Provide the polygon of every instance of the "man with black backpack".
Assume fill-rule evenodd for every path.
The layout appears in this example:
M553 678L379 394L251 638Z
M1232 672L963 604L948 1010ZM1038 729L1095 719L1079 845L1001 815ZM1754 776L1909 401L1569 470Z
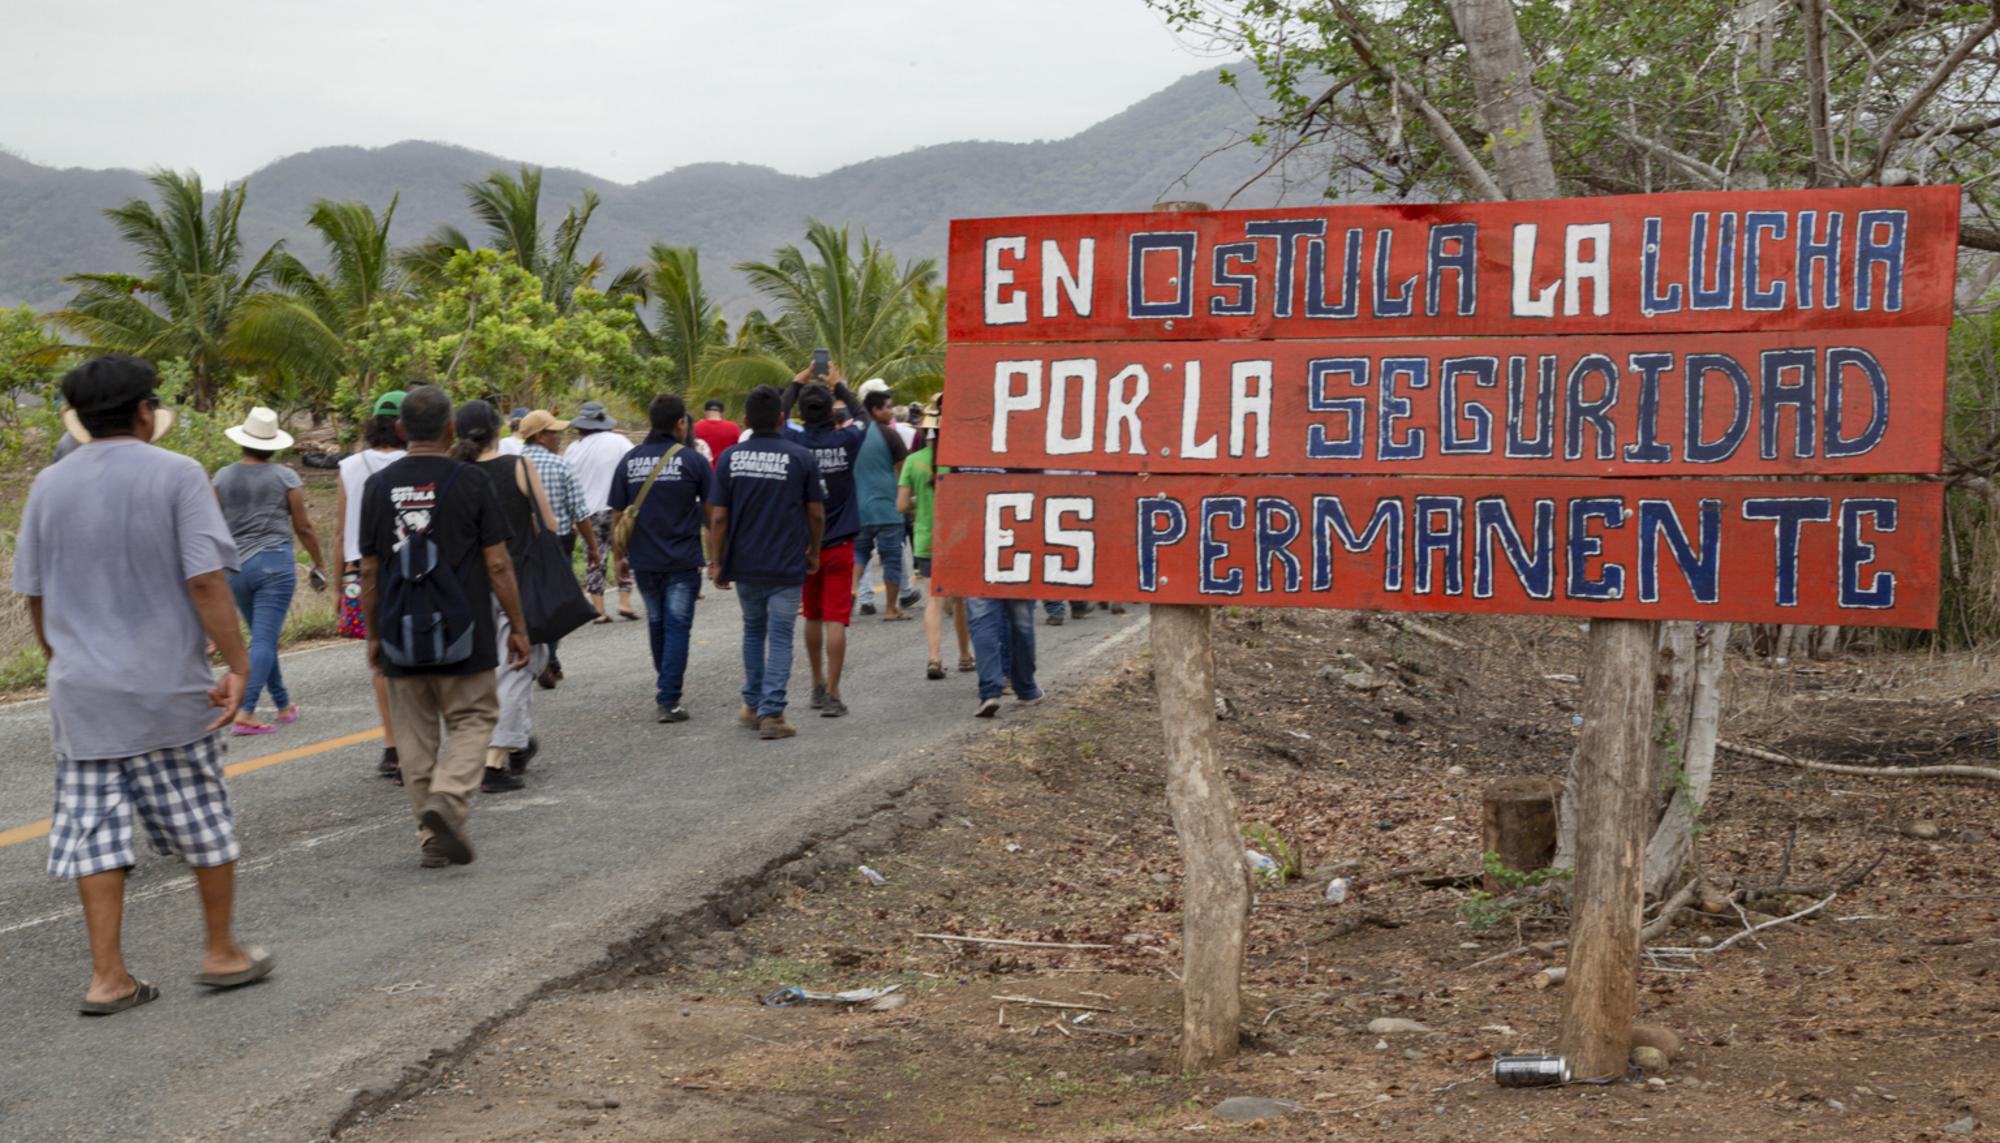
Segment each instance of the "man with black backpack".
M509 531L488 478L477 467L452 458L453 410L448 396L436 386L419 386L406 393L399 417L409 454L370 477L364 488L361 525L363 595L371 666L386 676L405 785L419 823L422 867L471 863L474 855L465 831L469 794L481 784L486 752L499 712L495 675L500 653L489 595L498 600L511 626L506 653L510 667L524 668L532 653L508 547Z

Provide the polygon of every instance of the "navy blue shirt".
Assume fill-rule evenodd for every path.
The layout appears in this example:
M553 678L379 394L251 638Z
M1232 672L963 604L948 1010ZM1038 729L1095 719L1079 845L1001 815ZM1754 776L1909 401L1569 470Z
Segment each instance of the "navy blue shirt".
M714 484L714 503L728 511L726 549L721 558L723 582L801 585L807 579L809 533L807 504L827 500L827 490L812 452L779 434L755 434L727 451L718 463Z
M873 425L855 421L838 429L829 424L801 429L786 427L786 437L811 451L825 485L826 521L822 544L828 546L854 537L861 527L854 468L857 457Z
M699 569L705 566L700 537L705 505L714 501L715 477L710 465L694 448L683 446L654 482L640 508L627 556L633 570L658 573ZM656 431L642 444L627 453L613 473L608 504L614 510L627 510L638 500L642 488L673 440Z

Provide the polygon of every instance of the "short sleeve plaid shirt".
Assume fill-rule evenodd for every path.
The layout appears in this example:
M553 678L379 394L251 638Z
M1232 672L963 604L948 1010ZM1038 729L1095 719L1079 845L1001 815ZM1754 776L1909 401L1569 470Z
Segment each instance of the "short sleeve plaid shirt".
M587 517L586 505L581 488L569 463L560 456L537 443L524 447L523 455L535 466L557 520L559 534L567 536L573 532L577 523Z

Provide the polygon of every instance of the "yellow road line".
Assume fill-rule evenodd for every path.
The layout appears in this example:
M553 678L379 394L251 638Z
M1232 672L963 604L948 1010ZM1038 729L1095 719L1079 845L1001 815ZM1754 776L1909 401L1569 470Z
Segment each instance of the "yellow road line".
M226 777L233 777L280 764L310 757L382 738L382 728L376 728L227 765L224 771ZM36 822L0 831L0 849L44 837L49 833L52 824L50 818Z

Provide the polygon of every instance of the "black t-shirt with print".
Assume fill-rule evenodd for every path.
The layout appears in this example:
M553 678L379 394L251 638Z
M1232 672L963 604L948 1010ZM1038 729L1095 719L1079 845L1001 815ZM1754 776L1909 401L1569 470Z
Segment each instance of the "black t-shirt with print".
M410 674L467 675L495 669L498 664L495 629L490 602L491 586L483 554L486 547L507 542L511 535L487 475L477 466L438 456L412 456L399 459L368 479L364 487L360 526L361 555L388 563L404 536L404 520L412 527L427 529L472 607L474 619L474 650L469 660L433 671L409 671L383 661L385 674L398 677Z

